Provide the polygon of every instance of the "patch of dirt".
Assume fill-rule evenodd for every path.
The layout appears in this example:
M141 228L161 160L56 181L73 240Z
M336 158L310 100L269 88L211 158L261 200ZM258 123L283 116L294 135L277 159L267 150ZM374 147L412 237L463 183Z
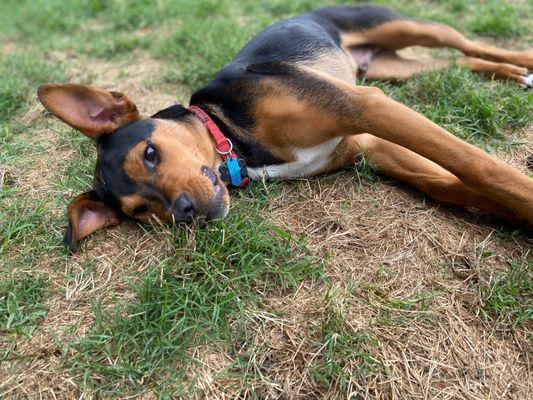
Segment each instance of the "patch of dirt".
M183 86L163 82L161 78L163 71L163 65L158 61L145 55L134 53L126 60L118 61L88 60L82 57L74 59L68 69L68 82L74 82L88 84L105 89L124 93L133 100L142 114L151 115L160 110L179 102L187 104L191 93Z
M371 393L378 398L414 399L419 398L528 398L533 390L529 358L531 326L524 326L511 333L500 331L497 325L485 322L480 316L478 281L486 282L495 272L507 270L509 260L520 262L528 258L533 241L525 237L511 239L500 236L492 228L492 218L437 204L399 183L385 181L376 185L361 182L351 173L345 172L326 178L306 180L286 184L278 202L283 205L273 210L274 221L292 232L307 234L313 252L330 256L326 274L340 296L348 300L345 305L347 322L357 333L358 327L365 326L377 341L376 354L384 363L385 370L365 381L353 382L355 393ZM410 299L427 292L435 292L429 310L396 309L387 304L387 299ZM286 393L293 393L303 379L309 380L304 371L310 359L291 370L293 379L284 381ZM293 299L286 299L285 305L296 318L304 316L298 310ZM465 260L469 260L467 275L456 275L457 266L465 265ZM265 340L266 353L277 353L276 344ZM289 353L306 350L297 340ZM310 385L308 395L321 389Z
M16 36L0 36L0 42L2 42L1 49L0 53L4 54L8 54L14 52L18 52L27 50L28 46L21 44Z

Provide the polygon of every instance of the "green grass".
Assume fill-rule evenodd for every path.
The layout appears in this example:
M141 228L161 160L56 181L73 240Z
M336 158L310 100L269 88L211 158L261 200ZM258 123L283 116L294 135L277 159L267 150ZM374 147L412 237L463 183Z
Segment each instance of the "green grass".
M25 109L30 101L32 102L36 93L36 87L40 84L52 81L58 81L63 79L62 68L48 62L39 59L43 56L38 52L17 52L4 55L0 58L0 93L0 123L6 123L13 116Z
M458 136L466 140L489 150L513 145L506 136L507 131L525 126L532 121L531 117L533 110L533 93L519 90L514 85L497 83L492 82L485 77L471 73L463 68L453 67L443 71L434 71L426 73L404 83L397 84L383 83L378 84L385 92L395 99L413 108L441 126Z
M38 274L32 274L25 271L21 272L14 271L10 273L2 272L0 275L0 332L21 332L27 335L33 333L37 325L45 314L47 309L44 303L47 293L45 278Z
M35 103L36 88L42 83L70 81L71 61L54 61L53 52L73 53L88 60L125 61L135 64L143 55L158 59L164 66L154 85L177 83L190 92L208 81L256 31L276 20L338 1L300 0L217 1L199 0L3 0L0 15L0 44L13 44L14 50L0 54L0 168L3 178L0 194L0 320L2 356L14 355L21 336L32 337L46 315L45 301L51 296L65 296L66 286L74 280L93 277L102 259L68 258L59 241L66 222L64 210L72 195L91 186L95 150L91 142L66 127L60 127L42 115L28 123L21 118ZM324 285L322 268L329 262L313 259L306 245L306 237L298 237L270 223L265 213L268 201L280 193L280 183L274 182L237 192L232 199L235 206L228 220L203 227L142 228L173 250L154 260L141 272L129 270L122 260L112 260L114 273L122 276L128 294L105 291L94 293L91 315L95 320L84 334L76 333L79 321L72 323L56 350L63 352L61 372L78 383L89 393L114 397L151 391L164 398L195 393L197 359L191 356L198 347L225 350L233 359L222 375L237 377L240 387L254 393L254 384L268 379L254 363L257 349L246 345L254 335L249 319L268 296L295 294L299 284ZM425 74L406 83L377 85L394 98L408 104L457 135L489 150L513 147L506 133L531 123L532 95L506 83L495 83L457 67L450 70ZM372 331L374 322L393 328L414 322L407 312L428 312L437 292L430 290L394 298L374 291L368 304L376 312L376 319L355 331L347 321L346 305L330 292L323 301L319 324L303 335L319 353L307 370L315 385L345 394L351 381L370 379L384 372L385 361L377 355L378 341ZM378 2L400 9L404 15L449 23L470 36L485 35L519 42L527 40L532 8L527 2L479 1L419 1L395 0ZM508 274L499 276L478 290L486 319L513 328L523 326L531 319L531 265L514 264ZM44 166L36 160L46 160L46 192L42 194L17 180ZM24 272L38 265L49 270L61 287L53 294L43 274ZM378 180L374 170L363 160L356 168L361 178L371 184ZM52 145L33 137L42 128L51 129L59 142ZM49 151L68 154L64 160L46 159ZM99 245L110 237L104 234L91 239ZM89 66L86 80L94 79ZM32 360L30 355L16 355L21 359Z
M508 272L504 274L497 274L491 278L489 282L480 286L479 290L481 302L481 309L485 318L497 321L499 325L511 328L524 324L530 324L533 320L533 261L530 259L526 259L520 263L512 262Z
M379 293L379 289L370 289L370 303L379 309L378 315L375 323L380 326L401 327L408 327L416 324L434 326L440 322L433 311L433 298L441 293L435 290L423 290L415 292L408 296L398 297L383 296Z
M95 321L90 331L82 338L65 346L65 364L81 374L83 383L95 393L117 396L130 395L149 389L167 398L190 392L184 380L186 374L196 362L189 352L196 347L206 345L231 347L235 340L245 341L247 312L253 312L261 298L269 293L293 288L304 279L320 276L320 264L313 264L306 248L288 233L270 225L258 215L257 204L246 206L246 215L241 214L243 206L224 222L212 224L208 227L193 227L191 231L176 227L170 233L177 253L153 266L137 280L131 282L136 302L113 300L111 309L98 302L94 308Z
M487 8L482 14L478 14L477 18L472 21L471 30L476 33L489 36L500 37L519 37L524 28L522 25L515 22L521 17L521 10L513 4L504 4L497 2L489 2Z
M383 368L383 361L377 356L372 354L372 350L377 344L368 327L355 330L346 322L347 305L345 300L330 290L324 298L324 318L315 335L317 360L309 367L312 379L327 389L335 388L341 392L345 392L350 382L355 380L364 379L377 375Z

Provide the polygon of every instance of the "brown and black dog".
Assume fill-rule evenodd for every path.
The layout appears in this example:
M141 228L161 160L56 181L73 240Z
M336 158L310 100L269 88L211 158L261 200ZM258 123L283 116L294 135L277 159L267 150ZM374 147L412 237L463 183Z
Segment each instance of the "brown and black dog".
M143 119L132 101L123 94L75 84L46 85L39 88L38 96L43 105L55 116L94 140L97 146L98 158L92 191L80 195L68 207L69 226L64 241L74 252L80 239L99 229L118 224L127 217L146 222L153 220L186 221L196 217L211 219L225 216L229 208L228 180L221 172L226 165L211 131L204 123L213 120L242 160L237 174L255 179L311 176L351 165L362 155L383 173L408 183L439 201L474 207L500 216L513 223L533 226L533 180L506 164L456 137L409 108L387 97L378 88L355 85L356 75L376 79L405 79L419 72L449 65L446 61L416 61L402 58L395 51L409 46L450 47L465 53L457 61L475 71L514 81L523 87L531 88L533 80L527 69L533 69L533 51L509 51L471 41L447 25L405 18L386 8L370 5L325 7L272 25L255 36L205 87L193 93L190 103L204 110L209 117L204 119L185 107L175 105Z

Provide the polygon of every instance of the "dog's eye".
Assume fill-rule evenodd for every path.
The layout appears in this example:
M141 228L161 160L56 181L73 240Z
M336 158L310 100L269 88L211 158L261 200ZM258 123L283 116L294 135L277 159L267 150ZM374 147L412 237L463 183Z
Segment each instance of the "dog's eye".
M157 151L155 147L151 144L149 144L146 148L144 152L144 159L148 162L152 164L156 162L157 156Z

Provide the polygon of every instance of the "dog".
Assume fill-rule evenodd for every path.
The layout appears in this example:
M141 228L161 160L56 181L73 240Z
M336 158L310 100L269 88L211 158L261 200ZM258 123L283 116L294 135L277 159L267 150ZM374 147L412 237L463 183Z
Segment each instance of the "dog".
M378 88L355 85L357 77L388 80L407 79L417 73L450 65L453 61L407 60L396 52L409 46L446 47L460 50L464 55L455 61L474 71L513 81L525 88L533 87L533 51L510 51L471 41L448 25L405 18L387 8L373 5L352 5L321 8L271 25L250 40L235 57L205 86L192 95L189 108L175 104L148 118L141 116L135 104L124 94L76 84L48 84L38 88L38 98L50 113L93 140L97 147L97 159L92 190L75 198L67 208L69 223L64 236L65 243L73 253L81 239L100 229L117 225L127 217L143 222L222 218L228 213L230 201L228 188L244 186L250 179L277 178L286 179L316 175L352 165L363 157L384 174L408 183L438 201L476 208L497 215L514 224L529 227L533 226L533 180L478 148L463 141L409 108L389 98Z

